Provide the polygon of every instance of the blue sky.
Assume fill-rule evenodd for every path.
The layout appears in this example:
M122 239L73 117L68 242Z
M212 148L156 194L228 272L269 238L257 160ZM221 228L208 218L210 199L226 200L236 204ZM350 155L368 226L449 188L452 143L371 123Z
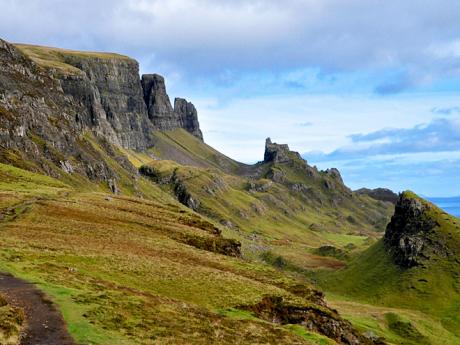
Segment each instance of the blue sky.
M228 155L246 163L262 160L264 140L267 136L302 153L309 163L324 168L335 166L340 169L347 184L353 188L383 186L397 190L412 189L421 194L433 196L460 196L460 49L460 2L443 0L347 0L219 0L115 0L111 1L91 0L70 1L60 0L0 0L0 37L13 42L35 43L77 49L120 52L136 58L141 63L141 72L156 72L165 75L170 96L185 96L197 106L206 141Z

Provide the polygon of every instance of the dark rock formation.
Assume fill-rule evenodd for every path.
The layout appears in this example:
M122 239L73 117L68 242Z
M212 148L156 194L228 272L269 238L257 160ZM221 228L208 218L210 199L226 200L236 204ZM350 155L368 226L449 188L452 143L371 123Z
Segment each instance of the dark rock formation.
M355 191L357 194L362 195L367 195L373 199L391 203L396 204L399 198L398 195L389 189L385 188L367 189L369 188L362 188L360 189Z
M393 257L395 262L403 268L409 268L415 266L422 266L432 255L449 256L449 251L439 235L438 237L435 230L439 225L436 220L431 214L431 208L434 207L412 193L408 192L400 193L393 217L387 227L384 239L384 244Z
M203 141L203 136L199 126L197 111L193 104L182 98L176 98L174 104L173 108L166 90L165 82L163 77L157 74L144 74L141 81L145 103L147 107L148 116L156 129L163 130L169 130L179 128L183 128Z
M147 110L139 80L139 67L137 61L126 58L85 58L69 56L64 61L84 72L76 75L65 75L61 77L61 85L65 93L73 97L83 108L79 109L76 119L77 124L97 132L113 143L124 147L139 150L143 150L153 145L149 134L155 129L147 115Z
M38 65L16 47L0 39L0 161L15 165L29 170L39 171L57 178L63 173L70 175L79 174L94 180L116 182L120 176L105 161L95 144L109 150L112 157L133 175L137 173L129 161L116 151L111 145L137 150L144 150L154 145L151 133L156 130L183 128L202 139L195 109L191 103L180 101L177 112L171 106L165 88L163 78L157 75L144 76L142 85L139 76L139 65L134 59L114 54L88 54L55 50L58 69Z
M299 153L290 150L288 144L282 144L272 143L271 139L267 137L265 145L264 162L267 163L271 162L276 163L286 163L294 159L302 159Z
M93 112L81 102L64 94L62 79L57 78L50 71L44 71L12 45L0 40L0 161L33 171L39 171L54 177L59 177L63 174L79 174L97 181L117 180L117 173L105 163L101 153L82 137L85 131L92 128L97 136L107 133L107 137L101 135L97 144L104 148L108 148L107 140L117 141L117 136L111 128L109 123L102 118L103 111L102 106L94 104ZM112 152L115 160L130 173L136 174L134 167L122 156ZM88 87L88 105L92 96L96 95L96 90L91 90L91 83L88 78L86 82ZM79 74L74 78L82 78Z
M179 119L175 115L168 95L166 89L164 78L157 74L144 74L141 81L145 103L148 111L148 116L156 128L162 130L170 130L179 127L180 123Z
M203 140L203 136L199 126L197 110L193 104L182 98L176 98L174 104L174 111L176 115L180 122L180 126L198 138Z
M332 178L334 181L338 182L338 183L343 185L344 183L340 173L338 169L334 168L330 168L332 169L327 169L325 172L325 174Z
M352 345L367 344L385 344L382 339L374 340L370 339L362 335L357 331L353 327L348 321L341 319L337 312L325 306L325 303L315 301L315 304L308 303L304 305L299 303L292 303L279 296L265 296L260 302L254 305L241 307L241 309L249 310L261 318L274 323L285 324L300 324L308 330L322 334L332 339L339 344Z

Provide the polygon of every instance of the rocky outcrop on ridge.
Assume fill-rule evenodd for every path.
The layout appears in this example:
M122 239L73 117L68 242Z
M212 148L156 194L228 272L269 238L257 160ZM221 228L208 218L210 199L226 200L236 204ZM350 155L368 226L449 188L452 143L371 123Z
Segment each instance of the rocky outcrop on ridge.
M435 206L418 197L414 194L410 192L405 192L400 194L393 217L387 227L384 239L384 244L396 263L404 268L410 268L416 266L423 266L425 262L434 256L448 257L451 254L443 238L436 230L439 226L438 222L432 211Z
M302 159L299 153L290 150L288 144L281 144L273 143L270 138L267 138L265 144L264 163L270 163L268 162L279 163L285 163L290 161L293 159Z
M174 104L173 108L166 90L165 82L163 77L157 74L144 74L141 81L144 100L147 107L148 116L156 129L163 130L169 130L179 128L183 128L203 141L203 136L199 126L197 110L193 104L182 98L176 98Z
M181 98L176 98L174 104L174 111L177 117L180 121L180 128L183 128L192 134L199 139L203 140L203 135L200 129L197 110L193 104L185 99Z
M259 317L270 322L281 324L298 324L305 328L309 331L313 331L324 335L333 340L338 344L345 345L386 345L385 341L381 338L375 339L368 338L356 331L351 324L351 323L341 318L336 311L327 307L322 297L317 297L314 303L303 303L287 301L282 296L266 296L258 303L251 306L242 306L241 309L249 310Z

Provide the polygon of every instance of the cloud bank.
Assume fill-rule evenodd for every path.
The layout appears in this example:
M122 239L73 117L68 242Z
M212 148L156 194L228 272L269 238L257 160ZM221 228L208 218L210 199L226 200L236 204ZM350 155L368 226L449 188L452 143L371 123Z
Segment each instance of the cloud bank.
M442 119L436 119L428 123L420 124L412 128L405 129L395 128L384 129L366 134L354 134L349 136L351 142L347 145L327 154L323 153L306 153L305 155L317 161L328 160L339 160L368 157L369 156L415 153L452 152L460 151L460 118L452 119L440 118Z
M457 15L460 11L460 2L448 0L429 1L369 0L287 0L283 1L265 0L224 0L220 1L202 0L83 0L71 3L58 0L0 0L0 34L10 41L34 42L84 49L99 49L125 52L138 58L149 68L179 71L199 77L222 74L231 71L258 70L282 71L307 67L315 67L327 72L346 70L399 70L399 74L376 86L376 92L384 94L398 92L414 84L425 83L445 75L459 75L460 29Z

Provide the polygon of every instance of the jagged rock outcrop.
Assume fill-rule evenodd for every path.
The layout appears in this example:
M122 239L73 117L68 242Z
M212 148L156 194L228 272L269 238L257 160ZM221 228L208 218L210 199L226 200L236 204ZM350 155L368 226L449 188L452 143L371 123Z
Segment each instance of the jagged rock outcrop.
M174 104L173 108L166 90L165 82L163 77L157 74L144 74L141 81L145 103L147 107L148 116L155 128L161 130L169 130L179 128L183 128L203 141L203 136L199 126L197 111L193 104L182 98L176 98Z
M398 195L391 190L386 188L378 188L374 189L362 188L360 189L355 191L357 194L362 195L367 195L373 199L391 203L396 204L399 198Z
M164 78L157 74L144 74L141 81L145 103L148 111L148 116L156 128L162 130L168 130L180 127L180 122L174 112L168 95L166 89Z
M193 104L185 99L181 98L176 98L174 104L174 111L176 115L180 120L180 127L185 129L192 134L203 141L203 135L200 129L197 110Z
M294 303L286 300L280 296L271 296L267 295L258 303L251 306L242 306L241 309L249 310L261 318L273 323L286 324L297 324L301 325L308 330L322 334L333 340L338 344L349 345L358 345L385 344L384 340L380 338L374 340L366 337L355 330L351 324L347 321L342 319L335 310L328 308L322 299L322 297L318 297L314 304L309 303L305 304L299 303Z
M436 229L439 225L436 219L431 212L434 206L410 192L405 192L400 194L398 201L395 207L395 212L390 222L387 227L384 239L384 244L396 263L404 268L408 268L416 266L423 266L425 261L430 259L433 256L440 256L445 257L449 256L450 252L441 236L436 233Z
M309 184L316 182L324 188L328 194L332 194L332 202L336 205L341 202L341 196L344 192L348 197L352 197L352 192L345 185L339 171L335 168L328 169L325 171L320 171L315 167L308 165L307 161L303 159L301 155L297 152L290 150L288 145L274 143L268 137L265 144L264 161L260 164L271 166L265 173L265 177L278 183L289 184L291 189L296 192L307 193L310 189L307 184L298 183L294 183L287 178L287 169L303 177L304 181Z
M265 145L264 162L267 163L271 162L276 163L286 163L292 160L293 158L302 159L299 153L290 150L288 144L282 144L272 143L271 139L267 137Z

